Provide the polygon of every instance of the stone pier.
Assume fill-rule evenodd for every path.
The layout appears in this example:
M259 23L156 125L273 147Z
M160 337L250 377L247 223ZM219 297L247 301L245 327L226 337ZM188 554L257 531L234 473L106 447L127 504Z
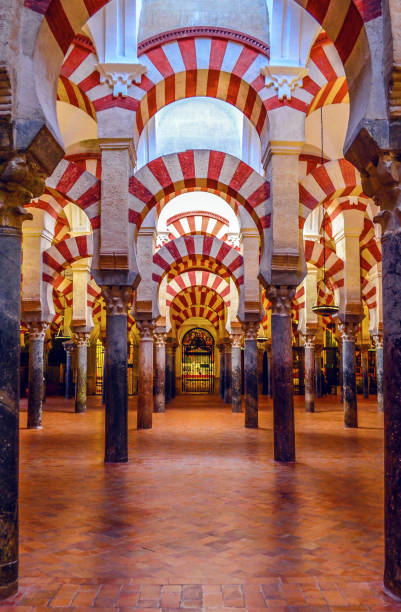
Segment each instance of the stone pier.
M28 322L29 338L29 386L27 424L27 429L42 429L42 418L44 391L44 342L46 330L48 326L48 322Z
M273 375L274 395L273 405L274 419L274 457L276 461L285 462L295 462L295 438L294 415L293 382L292 368L293 364L292 347L291 310L291 304L295 291L292 287L282 286L273 286L268 290L267 294L272 304L271 326L272 332Z

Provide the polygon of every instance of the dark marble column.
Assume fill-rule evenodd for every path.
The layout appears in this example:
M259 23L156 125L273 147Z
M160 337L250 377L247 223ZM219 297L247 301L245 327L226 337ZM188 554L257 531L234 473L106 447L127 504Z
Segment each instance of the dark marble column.
M258 383L257 360L257 338L260 325L258 321L243 322L244 340L244 364L245 396L245 427L250 428L258 428Z
M128 407L127 372L128 353L127 348L127 330L128 310L132 296L132 287L112 285L112 286L102 286L102 292L106 305L106 335L105 358L105 463L123 463L128 461L128 421L127 417Z
M165 358L166 362L165 398L166 404L170 402L172 398L171 386L172 382L172 356L173 352L172 343L172 339L167 337L166 344L166 354Z
M315 412L315 339L315 335L309 334L304 336L305 364L305 412Z
M165 412L166 390L166 341L167 333L154 333L155 355L155 369L154 373L155 379L154 389L155 387L154 402L154 413L161 413Z
M230 336L231 344L231 358L232 372L231 377L232 399L232 412L237 413L242 412L241 380L241 348L243 339L242 334L233 334Z
M295 438L294 415L293 384L292 370L293 366L291 317L291 302L295 293L295 288L284 286L271 286L266 295L272 304L271 326L272 332L273 375L274 395L273 407L274 415L274 457L276 461L285 462L295 462Z
M342 336L342 363L343 373L342 371L343 389L344 422L345 428L358 428L358 422L357 404L356 381L355 346L355 341L359 323L354 321L346 321L339 324L339 329Z
M225 392L224 391L225 369L225 345L223 344L218 345L219 351L219 365L220 377L219 394L221 399L224 400L224 396Z
M86 405L87 397L87 348L89 336L89 332L74 332L74 336L76 348L76 378L75 401L75 413L84 413L87 409Z
M384 399L383 394L384 390L383 383L383 374L384 376L383 367L383 335L379 334L374 335L374 339L376 350L376 368L377 402L378 412L383 412L384 406Z
M257 343L257 359L258 381L258 393L259 395L263 394L263 365L264 347L261 343Z
M136 321L140 336L139 365L139 383L138 396L137 419L137 429L148 429L152 428L153 398L153 332L155 325L152 320Z
M361 348L361 356L362 374L362 378L363 396L365 399L369 398L369 382L368 359L368 346L362 345Z
M225 355L224 366L224 404L232 404L232 364L231 345L231 341L227 338L224 344Z
M42 429L42 419L44 388L44 342L46 330L48 326L48 322L28 322L29 338L29 385L28 402L27 429Z
M171 387L172 399L174 399L176 395L176 353L178 346L177 342L173 342L173 346L172 365L172 372Z
M65 398L70 399L74 396L73 391L72 361L72 355L75 349L75 345L73 341L67 341L62 344L66 353L65 378Z
M271 343L267 348L266 353L267 351L268 367L268 394L271 399L273 396L273 373L272 356L272 352Z
M321 359L322 345L318 344L315 344L315 394L316 398L320 398L322 395L322 391L321 370Z
M5 225L1 214L0 221L0 264L2 272L0 276L0 527L0 600L16 592L18 588L18 468L19 446L19 375L20 353L20 313L21 291L21 248L22 234L21 229Z
M338 343L339 361L339 379L340 393L340 397L342 404L344 401L344 396L343 375L343 344L341 336L337 339Z

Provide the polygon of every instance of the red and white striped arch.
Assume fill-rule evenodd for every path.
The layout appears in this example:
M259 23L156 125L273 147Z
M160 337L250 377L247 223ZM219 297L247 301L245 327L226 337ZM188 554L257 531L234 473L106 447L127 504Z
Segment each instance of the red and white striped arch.
M229 229L229 221L213 212L195 211L193 212L187 212L178 214L172 217L167 220L167 229L171 240L187 234L199 234L203 235L210 234L226 242Z
M204 270L190 270L171 279L166 286L166 293L167 297L166 301L166 305L169 306L176 296L182 291L191 287L203 287L207 290L215 291L225 302L228 307L230 304L230 284L226 280L215 274Z
M207 288L196 286L187 288L178 293L169 305L170 309L177 312L187 309L193 306L206 307L210 308L220 317L224 317L226 304L222 297L216 292Z
M217 238L208 236L184 236L172 241L163 247L153 255L152 278L155 288L154 295L157 295L157 289L164 276L174 267L178 265L182 262L187 266L187 270L199 265L199 258L213 261L226 270L230 274L238 288L242 285L244 280L243 273L243 257L236 251L228 245ZM180 274L184 271L179 268L177 273Z
M309 213L319 205L326 203L337 198L343 198L347 196L356 196L360 198L364 198L359 171L350 163L344 159L330 161L317 167L300 181L299 186L299 190L300 208L299 212L300 220L300 227L302 228Z
M332 285L333 289L336 289L344 286L344 263L327 243L324 246L322 238L321 242L310 240L305 240L304 242L305 258L307 262L312 264L321 269L325 261L327 276Z
M219 328L220 320L221 320L219 316L214 310L204 306L193 306L189 308L178 312L173 312L170 316L173 323L178 327L184 323L189 319L193 317L199 318L203 318L209 321L215 328L217 331Z
M248 211L255 223L263 240L266 232L270 226L271 218L270 186L266 179L240 160L226 153L207 150L189 150L185 152L167 155L152 161L142 168L130 179L129 190L131 196L129 206L129 221L139 229L148 212L160 201L173 194L177 195L195 187L202 189L212 189L232 197Z

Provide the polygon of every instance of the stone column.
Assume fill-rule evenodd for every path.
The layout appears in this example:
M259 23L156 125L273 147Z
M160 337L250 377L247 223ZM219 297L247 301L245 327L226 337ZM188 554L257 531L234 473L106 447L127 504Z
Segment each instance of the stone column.
M243 338L241 334L232 334L230 337L232 347L231 352L231 357L232 373L231 377L232 397L232 413L238 413L242 412L241 380L241 347Z
M383 412L384 408L384 388L383 355L383 336L378 334L373 337L375 343L376 351L376 369L377 391L377 406L379 412Z
M344 396L343 375L343 344L341 336L337 339L338 343L339 359L339 377L340 395L341 403L345 402L344 401Z
M166 390L166 341L167 333L154 333L155 351L155 384L154 407L154 413L161 413L165 412Z
M358 428L356 381L355 352L355 341L359 323L354 321L349 321L339 323L339 329L342 336L342 369L343 391L344 421L345 428Z
M75 343L72 341L67 341L62 344L66 353L66 358L65 381L65 398L70 400L73 396L73 387L72 364L72 355L75 349Z
M29 385L28 402L27 429L42 429L42 417L44 389L44 341L46 330L48 326L48 322L28 322L29 338Z
M322 395L321 372L321 359L322 345L318 344L315 344L315 350L314 348L315 356L315 392L316 398L320 398Z
M271 399L273 396L273 378L272 373L273 375L272 356L272 349L270 344L267 348L268 368L268 394Z
M132 287L112 285L110 286L102 286L102 293L106 306L106 334L105 359L105 463L123 463L128 461L128 420L127 361L128 357L127 346L127 328L128 310L132 295Z
M315 412L315 382L316 378L315 371L315 335L309 334L304 336L305 364L305 408L306 412Z
M155 325L152 320L136 321L140 336L139 365L139 384L138 395L137 418L137 429L148 429L152 428L153 398L153 332Z
M176 395L176 351L178 347L178 345L175 341L173 344L172 366L172 372L171 389L172 399L174 399Z
M165 402L168 403L171 401L171 387L172 365L172 339L167 337L165 350L166 354L165 357L166 364L165 371L166 375L165 380Z
M0 600L18 592L18 479L19 445L19 385L21 300L22 222L33 217L23 208L32 198L40 196L44 189L44 177L38 176L38 166L36 158L32 166L23 153L11 155L10 150L7 157L3 154L0 172L0 368ZM7 138L12 137L11 127L7 123L3 127L3 134L8 134L5 144L6 149L11 145Z
M273 406L274 416L274 457L276 461L285 462L295 462L295 439L294 416L293 383L292 370L293 366L291 316L290 317L291 303L296 290L287 286L271 286L267 292L267 296L272 304L271 326L272 331L273 374L274 396Z
M223 343L219 345L218 344L219 352L219 365L220 377L219 394L221 399L224 400L224 390L225 368L225 364L224 366L225 358L225 347Z
M258 380L258 394L262 395L263 393L263 362L264 350L264 346L259 343L257 345L257 358Z
M259 321L251 321L243 323L244 339L245 348L244 349L244 368L245 390L245 427L250 428L258 428L258 383L257 360L257 339L259 327Z
M76 348L76 378L75 401L75 413L84 413L87 409L86 405L87 395L87 347L89 336L89 332L74 332L74 336Z
M231 341L227 338L224 344L224 356L225 354L224 363L224 404L232 404L232 364L231 345Z
M361 349L361 356L362 374L362 378L363 396L365 399L369 398L369 379L368 356L368 346L362 344Z

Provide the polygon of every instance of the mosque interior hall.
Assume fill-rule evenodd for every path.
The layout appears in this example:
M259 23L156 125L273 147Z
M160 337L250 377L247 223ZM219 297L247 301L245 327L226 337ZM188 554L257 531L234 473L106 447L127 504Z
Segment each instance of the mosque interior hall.
M0 611L34 612L49 608L165 611L193 610L320 612L401 610L401 0L0 0Z

